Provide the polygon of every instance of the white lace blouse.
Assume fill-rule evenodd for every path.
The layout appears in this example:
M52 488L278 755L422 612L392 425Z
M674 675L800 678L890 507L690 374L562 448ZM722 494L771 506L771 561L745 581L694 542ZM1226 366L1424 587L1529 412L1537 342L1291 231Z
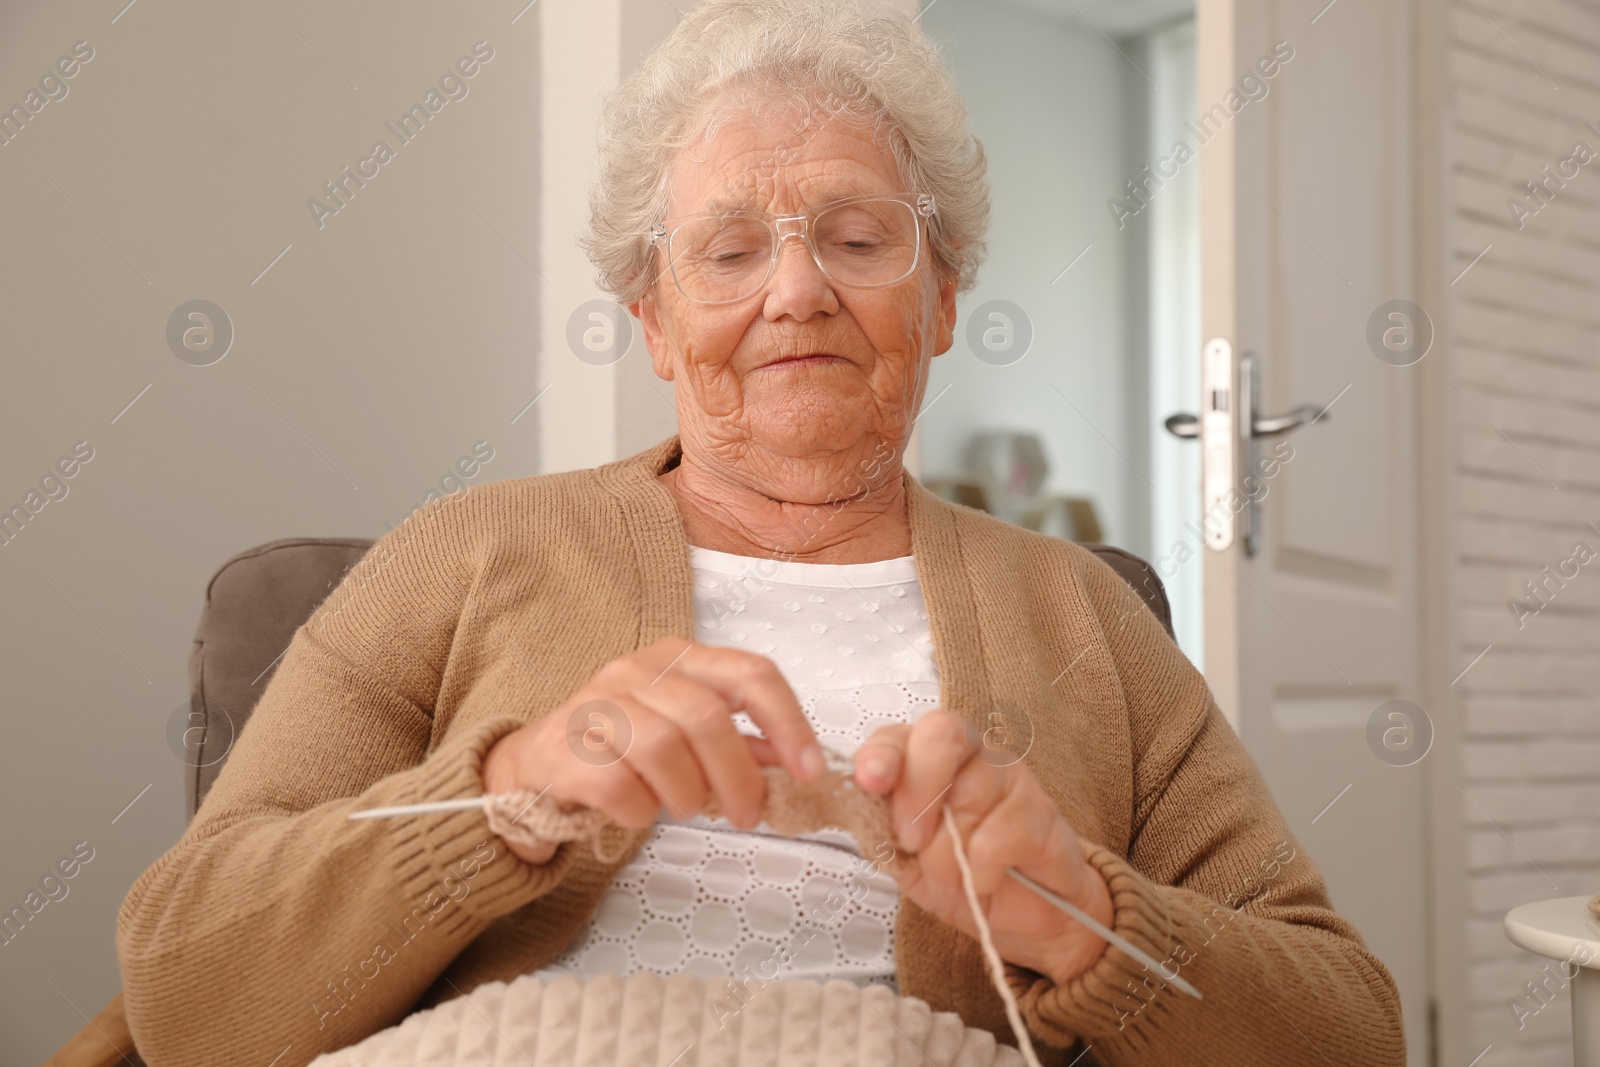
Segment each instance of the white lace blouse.
M685 971L705 978L751 972L767 977L839 979L894 985L893 935L899 900L898 888L843 831L825 831L796 838L778 836L764 824L743 832L722 819L677 819L665 808L652 834L617 876L588 924L542 975ZM849 755L880 725L912 721L938 702L939 684L927 612L911 556L864 564L833 565L775 561L691 547L696 639L704 644L749 650L772 658L796 694L822 745ZM747 715L738 713L735 724L744 733L759 732Z

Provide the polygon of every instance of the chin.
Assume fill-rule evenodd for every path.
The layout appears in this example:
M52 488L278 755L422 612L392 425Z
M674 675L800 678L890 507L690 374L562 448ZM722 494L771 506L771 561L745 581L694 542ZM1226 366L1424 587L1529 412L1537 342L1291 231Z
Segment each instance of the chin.
M849 457L866 439L857 434L839 434L813 422L809 425L793 423L761 426L751 437L769 454L783 459L816 460L835 455Z
M856 438L871 431L876 406L871 394L859 380L843 380L837 371L783 371L784 378L745 383L745 409L751 428L758 437L776 442L780 440L799 441L812 445L828 450L828 446L847 447Z
M870 427L848 427L830 426L819 420L769 423L755 428L752 438L768 455L778 461L791 460L813 463L832 459L839 470L846 471L865 465L870 457L882 449L879 443L885 438Z

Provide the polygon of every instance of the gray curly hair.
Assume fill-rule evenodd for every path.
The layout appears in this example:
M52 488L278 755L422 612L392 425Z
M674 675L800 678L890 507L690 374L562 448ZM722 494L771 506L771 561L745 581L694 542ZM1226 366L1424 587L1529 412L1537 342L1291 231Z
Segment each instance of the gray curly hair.
M842 115L861 121L886 141L907 190L932 193L938 210L930 229L929 251L936 269L962 292L974 286L989 220L989 189L983 145L967 132L967 109L936 46L902 14L865 10L872 0L703 0L608 98L602 114L598 179L591 192L589 230L580 242L596 267L598 284L625 306L642 297L656 281L655 258L647 233L668 211L670 167L679 154L736 109L759 113L765 104L800 108L807 117L803 130L822 117Z

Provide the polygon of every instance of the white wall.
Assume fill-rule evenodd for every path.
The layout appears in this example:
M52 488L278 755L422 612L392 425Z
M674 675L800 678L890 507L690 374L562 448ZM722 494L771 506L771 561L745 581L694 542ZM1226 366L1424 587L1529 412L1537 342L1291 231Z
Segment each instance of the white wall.
M976 288L959 302L956 346L934 362L923 429L923 476L958 472L970 435L982 430L1027 430L1041 435L1052 467L1047 491L1093 498L1107 540L1147 552L1142 514L1149 487L1124 457L1135 453L1128 415L1127 258L1134 253L1135 227L1119 232L1105 204L1126 181L1126 136L1141 125L1123 90L1128 63L1097 34L1039 14L971 0L939 0L922 18L927 31L945 47L971 111L971 126L988 153L994 194L990 254ZM984 301L1008 300L1025 310L1035 330L1031 349L1020 361L1001 367L978 360L967 340L966 325ZM1060 274L1086 246L1093 246L1064 276Z
M1467 1058L1494 1044L1481 1066L1564 1067L1571 1062L1569 997L1565 992L1520 1026L1508 1000L1536 1008L1523 983L1543 979L1541 959L1512 947L1501 932L1503 912L1522 902L1600 892L1600 563L1586 565L1520 628L1507 601L1528 599L1523 585L1571 554L1577 541L1600 553L1600 534L1585 524L1600 521L1600 358L1595 280L1600 277L1600 159L1590 164L1519 230L1507 199L1533 204L1523 184L1555 169L1579 141L1600 152L1600 87L1600 11L1572 4L1455 0L1449 5L1453 107L1453 262L1446 275L1455 304L1449 332L1459 391L1449 389L1458 434L1453 443L1459 667L1491 648L1456 684L1462 733L1461 764L1448 772L1466 796L1449 793L1466 825L1465 869L1439 875L1465 881L1470 1043Z

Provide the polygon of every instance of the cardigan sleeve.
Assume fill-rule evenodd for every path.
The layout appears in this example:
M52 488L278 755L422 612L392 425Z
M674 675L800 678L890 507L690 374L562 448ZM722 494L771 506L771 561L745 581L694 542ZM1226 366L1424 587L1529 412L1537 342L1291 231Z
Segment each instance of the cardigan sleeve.
M1134 747L1135 807L1127 855L1085 838L1085 857L1104 877L1112 895L1115 930L1159 961L1166 978L1179 974L1202 992L1198 1002L1113 946L1085 973L1062 988L1035 972L1008 964L1008 979L1035 1034L1065 1048L1081 1037L1104 1065L1217 1063L1266 1067L1287 1062L1403 1066L1405 1047L1398 994L1391 976L1350 923L1333 910L1320 871L1289 831L1254 762L1196 671L1138 596L1106 565L1094 559L1084 582L1123 683Z
M510 716L453 729L431 747L434 701L471 575L447 501L423 509L378 541L318 612L299 628L199 812L181 840L138 878L119 911L117 938L129 1024L144 1059L168 1067L227 1063L302 1064L398 1021L460 951L493 921L558 885L574 855L570 843L537 868L521 862L487 827L481 811L351 822L347 814L361 808L479 795L481 761L494 742L522 724Z

